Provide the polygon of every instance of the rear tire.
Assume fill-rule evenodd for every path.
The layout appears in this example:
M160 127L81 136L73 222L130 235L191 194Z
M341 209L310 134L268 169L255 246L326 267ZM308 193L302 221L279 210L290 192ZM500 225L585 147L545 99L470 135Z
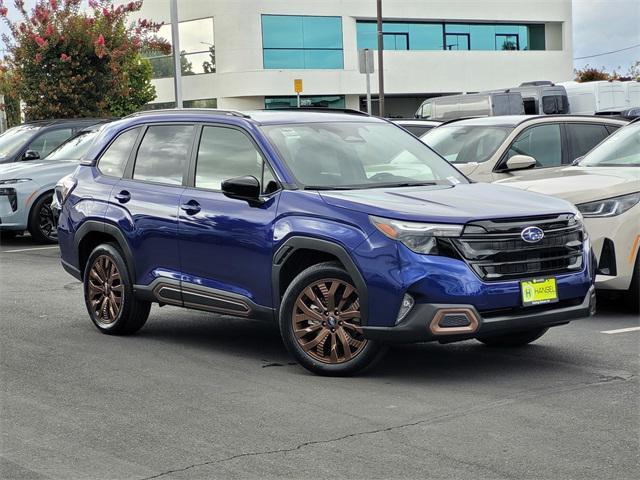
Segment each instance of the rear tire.
M541 328L537 329L519 332L482 337L478 338L479 341L490 347L503 348L521 347L533 342L543 336L547 332L548 328Z
M360 313L359 296L348 273L337 263L330 262L314 265L301 272L290 284L284 295L279 314L279 323L281 335L286 348L304 368L318 375L331 376L351 376L373 366L387 350L377 342L365 338L362 334Z
M57 243L57 231L51 207L51 203L53 199L53 193L49 192L38 198L33 205L29 214L28 229L35 242L42 243Z
M126 263L120 252L113 244L101 244L92 251L86 264L83 277L85 301L86 306L91 319L98 330L105 334L122 335L133 334L143 327L148 317L151 303L135 298L133 290L133 284L129 275Z

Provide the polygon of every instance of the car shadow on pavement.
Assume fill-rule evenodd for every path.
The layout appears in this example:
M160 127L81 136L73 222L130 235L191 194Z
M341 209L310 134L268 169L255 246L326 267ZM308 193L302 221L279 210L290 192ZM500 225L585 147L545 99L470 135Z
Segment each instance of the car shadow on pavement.
M559 365L556 361L563 353L563 347L538 344L512 349L491 349L473 340L451 344L428 343L391 346L385 357L373 368L363 376L367 378L407 379L443 382L469 381L516 376L521 379L524 375L543 375L551 371L559 372ZM136 336L141 341L151 340L196 350L234 357L242 357L257 363L256 369L275 366L284 367L292 374L307 375L306 371L299 367L285 349L276 326L262 322L188 312L177 318L150 318L149 323ZM572 364L565 364L567 373L572 369Z

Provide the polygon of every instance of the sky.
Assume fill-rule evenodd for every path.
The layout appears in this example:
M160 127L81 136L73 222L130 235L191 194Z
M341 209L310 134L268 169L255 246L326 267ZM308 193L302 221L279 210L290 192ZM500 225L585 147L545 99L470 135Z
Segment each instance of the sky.
M573 26L574 68L581 68L587 65L599 68L604 67L608 72L617 69L624 73L628 70L629 66L636 61L640 61L640 0L573 0ZM605 55L600 54L626 48L635 47L621 52ZM30 7L35 4L35 0L26 0L26 4ZM12 0L5 1L11 13ZM0 24L0 32L6 32L5 24Z
M636 61L640 61L640 0L573 0L574 68L582 68L586 65L599 68L604 67L608 72L621 67L621 73L626 73L630 65ZM582 59L580 57L590 56L634 46L634 48L612 54Z

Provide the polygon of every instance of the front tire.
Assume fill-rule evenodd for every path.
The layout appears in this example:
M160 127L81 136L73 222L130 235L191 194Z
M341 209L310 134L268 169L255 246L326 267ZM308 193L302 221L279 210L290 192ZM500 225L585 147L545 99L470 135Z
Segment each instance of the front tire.
M362 334L359 298L358 293L349 275L339 264L331 262L318 264L308 268L302 272L291 282L284 295L279 314L279 323L281 335L288 350L304 368L318 375L335 376L351 376L372 366L384 353L384 348L378 343L365 338Z
M543 336L547 332L548 328L538 328L540 329L527 330L527 331L482 337L478 338L479 341L490 347L503 348L521 347L533 342Z
M124 335L135 333L144 325L148 317L150 309L150 302L142 301L134 297L133 285L124 259L120 252L113 244L102 244L95 248L90 255L85 267L83 279L84 286L85 304L91 319L98 330L105 334Z
M625 302L627 306L632 312L636 313L640 312L640 251L636 255L636 259L633 273L631 282L629 288L625 294Z
M51 207L51 203L53 199L53 193L51 192L41 196L36 200L31 209L28 222L28 229L35 242L42 243L57 243L57 231Z

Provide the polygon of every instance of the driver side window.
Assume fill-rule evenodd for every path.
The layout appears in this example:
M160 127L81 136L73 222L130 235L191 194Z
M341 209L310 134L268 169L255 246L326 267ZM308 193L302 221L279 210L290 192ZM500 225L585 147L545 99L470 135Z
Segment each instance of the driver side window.
M52 150L60 145L65 141L70 138L73 133L73 130L69 128L61 129L54 130L44 133L31 142L27 149L38 152L40 159L45 158Z
M234 128L205 126L202 131L197 158L195 181L195 187L221 191L222 182L232 178L244 176L253 176L260 181L262 193L270 193L277 190L277 183L268 165L247 135Z
M562 156L560 124L546 124L532 127L525 130L517 137L511 145L507 153L507 158L511 158L515 155L525 155L533 157L536 161L536 167L550 167L561 166Z

